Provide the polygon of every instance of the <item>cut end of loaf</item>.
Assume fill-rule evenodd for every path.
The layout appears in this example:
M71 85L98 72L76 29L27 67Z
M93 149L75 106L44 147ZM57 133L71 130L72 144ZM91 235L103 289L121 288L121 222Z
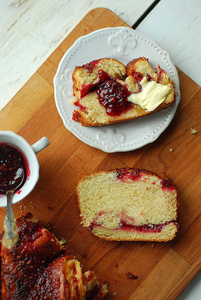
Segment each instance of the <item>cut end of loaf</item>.
M171 181L165 179L151 172L140 169L120 169L107 172L97 172L83 178L78 184L77 189L78 201L84 226L88 228L93 234L101 238L109 240L128 241L169 241L174 238L178 230L177 216L178 202L178 194L176 188L172 185Z
M101 284L98 280L94 272L90 270L85 273L81 264L68 250L63 247L52 233L43 227L31 213L24 213L21 217L17 219L17 224L16 228L19 235L19 239L15 246L11 249L7 249L2 244L1 251L1 261L2 299L27 299L31 300L40 299L103 299L108 292L107 284Z

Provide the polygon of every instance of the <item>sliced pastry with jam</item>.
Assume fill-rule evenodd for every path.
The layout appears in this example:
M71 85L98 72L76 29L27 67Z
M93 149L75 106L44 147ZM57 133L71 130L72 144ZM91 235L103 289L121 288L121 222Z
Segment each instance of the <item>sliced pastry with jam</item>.
M73 120L79 122L84 126L98 126L112 124L126 121L146 116L171 106L175 101L174 83L170 79L169 75L159 65L153 70L147 58L141 57L131 61L126 66L122 63L114 59L109 58L105 58L93 61L81 66L76 66L72 75L74 98L72 102L77 108L73 113Z
M120 241L141 241L164 242L170 241L175 237L178 230L177 214L178 206L178 194L176 189L170 180L163 178L156 174L142 169L126 168L122 169L117 169L110 171L99 171L86 176L78 183L77 190L78 203L80 210L83 225L92 233L102 239Z
M0 243L1 251L1 295L0 299L25 300L45 300L43 299L65 300L103 299L107 293L107 284L100 284L95 274L90 270L84 273L79 261L67 250L61 244L52 233L43 227L31 213L26 213L17 219L17 231L19 235L19 239L15 246L10 249L6 248L3 242Z

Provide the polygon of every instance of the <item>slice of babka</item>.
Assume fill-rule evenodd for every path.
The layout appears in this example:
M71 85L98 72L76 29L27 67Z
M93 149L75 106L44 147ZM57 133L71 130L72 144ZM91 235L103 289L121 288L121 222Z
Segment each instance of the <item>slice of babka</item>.
M89 229L93 234L103 239L121 241L168 241L174 238L178 230L177 216L178 202L178 194L176 189L169 180L162 178L158 175L148 171L140 169L128 169L118 169L110 171L102 171L94 173L85 177L78 183L77 190L78 202L80 209L83 225Z

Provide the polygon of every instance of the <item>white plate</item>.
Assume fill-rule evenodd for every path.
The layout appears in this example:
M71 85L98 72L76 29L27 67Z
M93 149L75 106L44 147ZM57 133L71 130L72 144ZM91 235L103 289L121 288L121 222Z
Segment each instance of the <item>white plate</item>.
M179 81L177 71L169 56L168 52L163 49L155 42L144 34L127 27L119 27L115 28L108 28L95 31L78 39L73 45L65 54L60 63L54 79L54 90L56 106L66 128L74 134L78 138L85 143L91 146L102 150L106 152L116 152L133 150L141 147L156 140L171 122L173 118L180 100ZM169 75L171 79L175 82L175 89L177 93L175 104L169 108L147 117L123 123L98 127L83 127L79 123L72 120L72 114L76 107L70 103L73 97L73 85L71 76L75 66L82 65L93 60L107 57L116 59L126 64L133 59L143 56L147 58L154 69L159 64Z

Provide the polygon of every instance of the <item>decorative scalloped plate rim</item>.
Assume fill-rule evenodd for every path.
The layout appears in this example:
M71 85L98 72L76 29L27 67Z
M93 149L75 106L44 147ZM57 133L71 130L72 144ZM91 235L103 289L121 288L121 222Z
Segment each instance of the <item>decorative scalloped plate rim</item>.
M54 92L56 107L63 121L65 127L84 143L108 153L129 151L137 149L155 141L159 137L172 121L180 101L179 79L176 68L171 60L169 53L158 45L156 42L149 37L129 27L114 27L101 29L79 38L67 51L60 62L57 72L54 78ZM175 82L176 100L172 106L164 110L143 118L117 124L97 127L84 127L79 123L72 120L72 114L75 108L71 103L73 96L73 90L72 73L76 65L82 65L96 59L105 57L114 58L126 64L131 60L141 56L146 56L154 69L158 64L169 74L171 79Z

